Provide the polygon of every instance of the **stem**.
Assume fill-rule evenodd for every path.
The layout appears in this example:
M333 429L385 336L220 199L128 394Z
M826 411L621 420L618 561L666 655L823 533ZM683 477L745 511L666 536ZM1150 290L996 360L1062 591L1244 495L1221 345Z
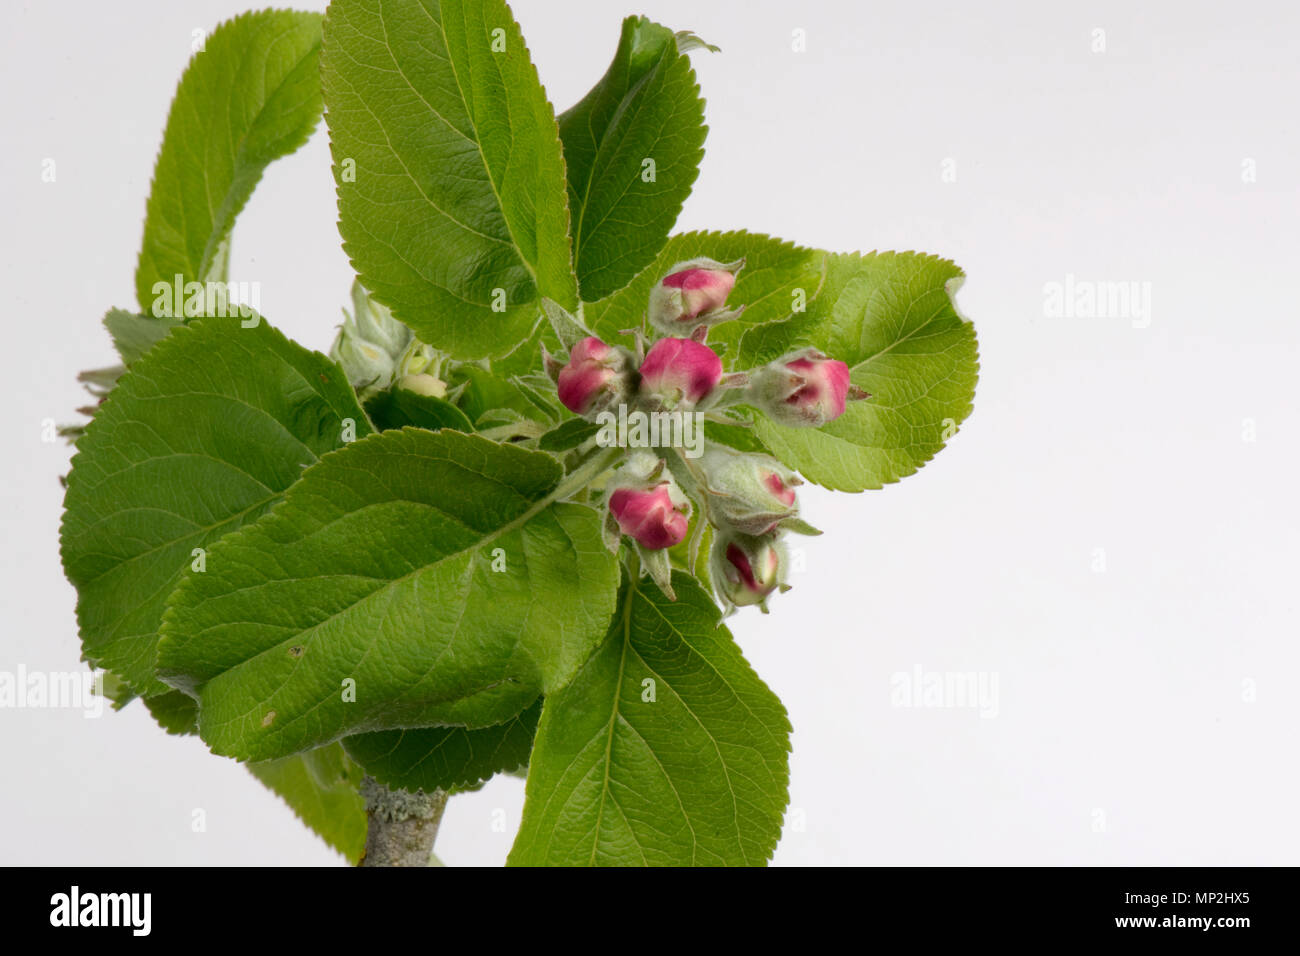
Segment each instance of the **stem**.
M546 431L540 424L529 420L522 420L482 430L478 434L494 441L505 441L515 437L534 438L540 437Z
M431 794L390 789L367 775L363 779L360 792L365 801L368 822L366 845L358 865L364 867L425 867L430 865L433 847L447 800L447 793L438 789Z
M587 487L592 480L611 467L623 455L623 449L617 448L603 449L575 467L548 498L547 502L564 500Z

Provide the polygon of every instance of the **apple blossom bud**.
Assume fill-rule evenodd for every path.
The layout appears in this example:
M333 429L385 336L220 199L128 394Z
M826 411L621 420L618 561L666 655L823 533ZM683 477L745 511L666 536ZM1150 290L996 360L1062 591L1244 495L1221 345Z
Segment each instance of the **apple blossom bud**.
M751 377L748 398L774 421L782 425L818 427L834 420L844 413L847 399L868 397L865 393L850 384L848 367L844 362L831 359L813 348L788 355L754 372Z
M795 489L802 481L775 459L765 455L738 452L715 444L703 456L699 464L705 475L710 517L718 524L747 535L763 535L794 521L799 513Z
M447 392L446 383L436 376L425 373L403 375L396 383L397 387L420 395L442 399L446 398Z
M364 393L385 388L391 383L396 365L394 358L378 345L361 339L350 333L346 321L331 349L330 356L341 365L350 384L360 392Z
M640 393L664 408L692 407L708 395L723 377L722 363L717 354L706 345L689 339L665 338L655 342L640 366Z
M651 325L660 331L670 335L687 334L697 327L710 325L736 317L741 310L724 310L725 303L736 283L736 275L744 265L743 258L727 265L708 258L699 258L677 263L650 291L648 314Z
M715 589L723 603L732 607L758 605L766 613L766 600L777 588L788 589L784 582L788 561L784 545L774 535L754 536L733 533L719 535L714 544L711 555L710 572Z
M430 397L446 398L448 391L446 382L440 377L443 365L447 359L446 354L417 339L413 338L399 360L394 378L396 387Z
M353 317L356 331L361 338L382 348L395 359L404 351L413 337L411 329L394 318L390 309L373 300L359 281L354 281L351 293L354 310Z
M610 483L606 500L611 519L617 524L618 530L632 538L644 549L655 551L671 547L685 539L689 527L690 503L665 467L665 463L651 454L639 452L633 455Z
M623 533L631 537L644 547L651 550L660 550L674 546L685 539L688 529L688 517L674 504L666 483L649 490L640 491L627 488L616 489L609 497L609 507Z
M363 395L388 387L396 376L400 375L399 361L414 338L411 330L393 317L391 311L373 300L359 282L354 282L352 293L354 312L344 311L344 321L330 351L331 357L342 366L349 381Z
M559 400L574 413L590 419L613 404L626 399L629 388L627 354L622 350L608 345L595 337L588 337L575 344L571 350L568 363L559 370L556 378Z

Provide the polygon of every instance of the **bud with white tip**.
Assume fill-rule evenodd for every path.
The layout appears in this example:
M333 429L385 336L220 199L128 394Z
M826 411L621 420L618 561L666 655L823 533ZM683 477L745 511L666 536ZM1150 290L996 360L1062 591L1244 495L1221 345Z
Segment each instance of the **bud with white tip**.
M423 396L436 398L445 399L447 394L447 387L445 382L436 376L424 373L404 375L396 381L397 387Z

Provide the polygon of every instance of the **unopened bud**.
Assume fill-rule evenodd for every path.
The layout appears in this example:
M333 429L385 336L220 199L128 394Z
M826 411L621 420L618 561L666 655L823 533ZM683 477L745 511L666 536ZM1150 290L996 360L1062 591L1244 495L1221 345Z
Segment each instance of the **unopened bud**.
M406 348L414 336L410 328L396 319L388 308L374 300L358 281L354 281L351 295L354 309L353 318L357 334L365 340L378 346L396 359Z
M590 419L610 406L626 400L630 387L627 355L623 350L606 344L596 337L588 337L575 344L571 350L568 362L556 374L558 396L562 404L579 416Z
M711 325L736 317L741 310L725 310L726 300L736 284L736 275L744 265L744 259L725 264L708 258L698 258L676 264L652 289L649 300L648 315L651 326L669 335L686 335L699 326Z
M629 536L643 548L654 551L670 548L685 539L689 528L690 503L661 462L655 459L648 468L640 464L647 456L634 456L611 482L606 500L609 513L621 532Z
M723 377L722 363L717 354L706 345L690 339L676 338L663 338L653 345L640 366L640 393L662 408L692 407L712 392Z
M346 322L331 349L331 357L342 366L350 384L360 392L386 388L391 382L395 368L395 360L379 346L349 334Z
M784 545L773 535L753 536L732 533L718 535L711 553L710 572L715 589L723 603L733 607L759 605L766 614L766 600L775 590L788 588L784 582L788 561Z
M747 535L763 535L796 521L799 512L795 488L803 482L778 461L766 455L744 453L714 444L699 462L706 477L706 490L709 495L709 514L715 522Z
M330 352L331 357L342 366L351 384L362 394L389 387L395 376L405 373L398 366L413 340L412 331L393 317L391 311L373 300L359 282L353 282L352 297L354 311L350 314L344 309L344 320Z
M790 426L818 427L834 420L844 413L847 400L868 397L866 393L850 384L850 370L844 362L831 359L814 349L807 349L786 356L752 373L748 399L777 423Z
M425 373L403 375L397 382L399 388L424 396L445 399L447 392L446 383L438 377Z

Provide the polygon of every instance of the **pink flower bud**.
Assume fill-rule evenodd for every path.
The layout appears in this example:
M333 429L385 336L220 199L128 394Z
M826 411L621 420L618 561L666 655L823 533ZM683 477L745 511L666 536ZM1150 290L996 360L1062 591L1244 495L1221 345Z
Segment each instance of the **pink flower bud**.
M720 536L715 543L711 557L711 577L723 603L733 606L760 605L766 613L766 599L778 588L785 589L784 580L787 562L784 546L773 536L753 536L734 534Z
M642 394L655 399L665 408L674 408L683 404L692 406L709 394L723 377L722 362L715 352L706 345L689 339L665 338L656 342L646 356L640 368Z
M648 489L625 487L616 488L609 496L608 506L621 531L635 540L643 547L650 550L662 550L673 546L685 539L688 531L688 503L675 501L668 480Z
M848 399L866 397L865 393L851 385L849 368L844 362L831 359L816 350L807 350L783 358L755 372L752 377L749 395L752 401L773 420L782 425L818 427L834 420L844 413Z
M709 325L735 317L740 311L725 311L724 305L736 282L736 274L744 264L744 259L725 265L708 258L699 258L676 264L651 290L648 313L651 324L657 329L670 335L684 334L701 325Z
M775 499L788 507L794 505L796 498L796 491L778 472L772 471L763 474L763 483Z
M623 352L602 342L598 337L587 337L573 346L568 363L558 371L557 382L558 398L567 408L579 415L588 418L626 396L628 389L627 360Z
M715 444L703 456L699 464L705 475L710 517L718 524L747 535L761 535L792 524L798 515L795 487L802 483L791 471L770 456L740 452Z

